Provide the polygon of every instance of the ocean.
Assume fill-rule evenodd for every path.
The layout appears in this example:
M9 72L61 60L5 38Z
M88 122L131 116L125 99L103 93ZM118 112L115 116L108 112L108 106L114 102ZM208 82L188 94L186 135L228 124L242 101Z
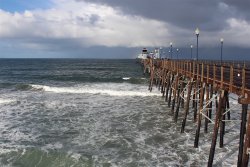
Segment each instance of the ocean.
M148 92L148 76L143 74L142 67L133 60L64 59L0 59L0 166L19 167L136 167L151 167L206 166L210 147L213 125L209 125L209 133L205 135L201 129L200 145L198 149L193 148L194 136L196 126L190 115L187 124L185 133L180 133L182 113L183 109L181 109L178 123L174 123L169 109L158 89L154 87L152 92ZM237 164L237 158L239 131L240 122L226 123L225 148L216 148L214 166L232 166ZM231 117L240 118L237 107Z

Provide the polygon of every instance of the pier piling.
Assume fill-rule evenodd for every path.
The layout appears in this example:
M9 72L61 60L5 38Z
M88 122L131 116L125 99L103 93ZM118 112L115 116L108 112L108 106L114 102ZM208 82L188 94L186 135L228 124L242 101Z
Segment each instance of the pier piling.
M200 133L201 121L202 117L203 103L204 99L204 95L206 84L207 83L203 83L203 85L201 91L200 91L201 93L199 99L200 97L200 103L198 115L198 119L196 132L194 146L196 149L198 146Z
M192 88L193 83L193 79L191 79L188 83L188 87L187 96L185 108L183 121L182 122L181 133L183 133L185 128L187 116L189 111L190 100Z
M212 140L209 156L208 165L208 167L212 167L214 156L216 144L218 133L219 128L221 120L222 115L223 105L225 102L224 91L222 90L219 95L219 100L218 107L216 113L215 121Z
M173 73L172 75L170 83L169 88L168 103L168 107L170 107L172 95L173 88L173 84L175 76Z

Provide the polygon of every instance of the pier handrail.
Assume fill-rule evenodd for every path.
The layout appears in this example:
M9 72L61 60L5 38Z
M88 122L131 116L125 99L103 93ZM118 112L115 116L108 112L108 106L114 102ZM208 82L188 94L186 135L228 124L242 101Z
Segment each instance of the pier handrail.
M206 61L184 60L171 60L167 59L165 60L157 59L155 60L151 60L151 64L160 68L163 68L187 76L185 77L194 78L194 80L199 80L206 83L215 85L214 87L222 89L238 95L244 99L239 103L245 103L250 104L250 68L247 68L244 63L238 64L240 63L229 63L229 62L221 64L216 61Z

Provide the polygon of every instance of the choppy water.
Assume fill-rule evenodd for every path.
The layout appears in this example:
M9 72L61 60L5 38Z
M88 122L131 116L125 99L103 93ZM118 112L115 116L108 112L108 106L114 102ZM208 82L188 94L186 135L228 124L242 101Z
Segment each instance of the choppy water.
M195 126L190 118L187 123L186 132L180 135L181 113L178 124L174 123L168 107L156 87L151 93L147 90L148 82L139 65L133 60L83 60L63 59L59 60L47 59L21 59L13 60L1 59L0 64L0 166L31 167L55 167L60 166L109 167L122 166L128 167L183 166L206 166L212 133L206 134L201 133L200 146L197 150L193 148ZM224 149L216 149L215 166L231 166L236 164L237 158L239 124L228 123ZM239 118L238 111L233 116ZM210 133L214 126L210 125Z

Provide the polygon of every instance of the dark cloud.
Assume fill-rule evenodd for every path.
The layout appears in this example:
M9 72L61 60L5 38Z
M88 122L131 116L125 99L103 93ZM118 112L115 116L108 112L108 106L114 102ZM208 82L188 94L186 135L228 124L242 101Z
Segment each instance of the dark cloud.
M243 2L241 4L237 4L238 1L232 0L228 3L222 1L216 0L212 1L202 0L84 0L86 1L104 4L119 8L125 13L128 14L140 15L145 17L159 20L164 21L176 26L182 27L188 29L194 29L197 25L204 30L209 31L214 31L224 29L227 25L225 20L230 17L235 13L229 8L225 4L238 7L236 9L245 7ZM81 1L83 0L76 0ZM245 1L244 2L249 3Z
M98 15L94 14L92 15L91 15L89 19L91 24L95 24L98 20L99 22L100 17Z
M237 15L237 16L247 20L250 21L250 11L249 13L250 1L248 0L223 0L224 3L235 9L235 15Z
M224 3L230 6L232 6L238 9L239 12L248 12L249 14L250 1L248 0L223 0Z
M228 27L226 20L232 17L238 18L242 18L250 20L250 13L249 11L250 1L246 0L216 0L212 1L202 0L83 0L86 1L104 4L118 8L120 8L124 13L128 14L140 15L145 17L159 20L164 21L177 26L187 29L193 29L198 26L199 27L206 31L216 31L224 29ZM75 0L78 1L84 1L82 0Z

